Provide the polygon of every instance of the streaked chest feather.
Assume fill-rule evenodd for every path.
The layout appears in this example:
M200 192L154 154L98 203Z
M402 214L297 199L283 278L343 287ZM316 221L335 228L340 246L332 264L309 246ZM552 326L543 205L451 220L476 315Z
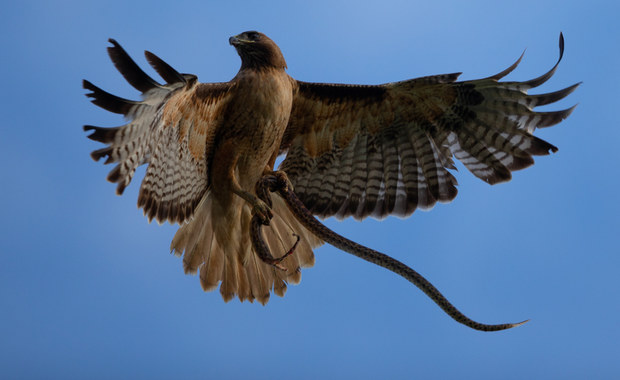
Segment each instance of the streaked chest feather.
M224 135L245 139L249 138L258 144L262 141L269 143L273 143L281 138L289 118L292 105L292 82L286 73L282 71L269 71L260 73L252 72L239 74L236 82L235 94L228 105L227 116L222 127L225 128Z

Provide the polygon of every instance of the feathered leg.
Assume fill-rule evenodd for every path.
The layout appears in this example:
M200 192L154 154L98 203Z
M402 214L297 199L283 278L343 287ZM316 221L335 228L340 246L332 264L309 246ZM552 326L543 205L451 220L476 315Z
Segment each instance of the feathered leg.
M254 210L251 223L251 239L254 250L262 261L286 272L286 268L279 263L292 254L295 250L300 240L300 236L293 233L296 240L292 247L280 258L275 258L271 253L269 248L265 242L261 231L262 225L270 225L270 219L265 219L263 214L255 211ZM256 191L258 198L264 202L270 208L273 206L270 193L277 191L277 182L272 180L274 174L269 174L264 176L257 182Z

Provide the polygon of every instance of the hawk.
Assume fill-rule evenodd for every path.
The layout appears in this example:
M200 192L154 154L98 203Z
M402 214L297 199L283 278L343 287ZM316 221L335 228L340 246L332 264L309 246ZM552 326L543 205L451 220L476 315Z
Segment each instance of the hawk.
M477 177L490 184L509 181L512 172L534 164L533 156L554 153L558 148L532 134L536 128L552 126L569 116L574 107L560 111L538 112L532 108L556 102L573 92L578 84L555 92L528 96L527 91L547 81L553 75L563 55L563 38L560 34L560 57L552 69L536 79L522 82L499 81L519 65L521 58L507 69L488 78L457 82L460 73L431 76L380 85L356 85L301 82L286 74L287 64L278 46L264 34L251 30L228 39L241 58L241 69L229 83L200 83L195 75L180 73L148 50L145 58L166 83L162 85L143 72L117 42L110 38L109 56L124 78L143 95L140 102L117 97L84 80L83 85L95 105L125 116L129 123L115 128L84 126L89 138L108 145L90 154L95 161L105 157L105 164L117 163L106 178L117 185L116 194L123 194L139 165L148 164L139 192L138 205L150 220L180 224L171 244L171 251L182 256L185 273L198 273L205 292L219 287L225 302L234 297L266 304L272 292L283 297L288 284L300 282L300 268L314 265L313 249L326 241L392 270L414 282L457 321L482 330L510 328L519 324L485 325L458 317L459 313L425 278L393 259L320 229L321 224L311 216L362 219L369 216L380 219L389 215L408 216L418 209L429 209L437 202L451 202L457 194L457 182L451 171L457 158ZM277 172L273 172L277 156L286 155Z

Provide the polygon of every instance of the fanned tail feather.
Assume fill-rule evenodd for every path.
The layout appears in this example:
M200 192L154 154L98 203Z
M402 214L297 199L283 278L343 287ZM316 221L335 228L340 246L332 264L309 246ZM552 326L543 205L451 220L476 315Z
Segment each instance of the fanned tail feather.
M251 210L243 200L236 200L239 207L232 207L228 210L240 210L227 214L220 209L208 191L198 205L193 218L180 227L171 243L171 251L178 256L183 255L183 264L186 273L200 273L200 282L205 291L214 290L219 284L221 295L226 302L236 296L242 301L247 300L251 302L257 300L263 304L267 303L272 291L279 296L284 296L288 283L298 284L301 278L300 268L314 266L314 256L312 249L323 242L308 232L293 216L279 195L272 195L274 217L269 225L262 229L265 241L275 257L281 256L292 247L296 239L292 232L300 235L301 239L293 254L281 262L287 271L280 270L263 262L253 251L249 233L251 217ZM215 226L212 220L218 220Z

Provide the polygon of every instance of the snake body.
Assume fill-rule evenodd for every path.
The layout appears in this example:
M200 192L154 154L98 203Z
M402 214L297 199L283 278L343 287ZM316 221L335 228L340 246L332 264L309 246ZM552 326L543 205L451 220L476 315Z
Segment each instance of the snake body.
M288 207L295 216L308 230L327 243L346 252L369 262L383 267L404 278L413 284L423 292L442 309L445 313L456 321L473 329L483 331L497 331L504 330L519 326L527 322L528 320L517 323L493 324L483 324L470 319L449 302L447 298L433 285L418 272L401 262L387 255L352 241L338 234L327 227L314 217L294 193L293 189L284 172L278 171L264 177L261 186L266 186L270 192L276 192L282 196ZM266 257L273 258L262 238L259 229L266 223L259 223L257 219L253 224L252 240L255 248L261 258ZM274 260L278 263L292 251L288 251L286 255L279 259ZM264 191L262 195L268 199L268 193Z

